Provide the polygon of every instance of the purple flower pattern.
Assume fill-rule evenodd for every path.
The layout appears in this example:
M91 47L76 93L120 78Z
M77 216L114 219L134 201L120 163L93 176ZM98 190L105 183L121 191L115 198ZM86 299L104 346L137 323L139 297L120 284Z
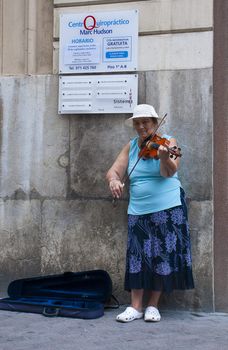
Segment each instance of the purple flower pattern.
M152 239L153 249L153 253L155 254L153 254L156 258L156 256L160 256L162 252L161 244L161 240L156 237L154 237L153 241Z
M144 241L144 251L146 256L150 258L152 257L151 244L151 240L149 239L145 240Z
M177 208L172 210L171 219L173 223L179 225L183 224L184 219L183 210L181 208Z
M128 223L129 227L133 227L137 222L139 218L137 215L129 215L128 218Z
M143 250L144 252L146 257L150 258L154 257L161 256L162 253L161 240L156 237L154 237L151 235L149 239L144 240L144 246Z
M164 261L166 262L162 262L158 264L155 270L156 272L157 273L161 275L169 275L172 271L172 270L168 262Z
M186 263L186 265L190 267L192 264L191 254L190 249L187 249L187 251L185 255L184 256Z
M130 258L130 269L129 267L130 273L136 273L140 272L141 268L141 260L140 258L133 255L131 255Z
M168 232L167 237L166 235L165 242L166 248L168 253L171 253L172 251L176 251L176 246L177 238L175 233L173 232Z
M156 224L154 225L164 224L166 223L168 218L168 214L164 211L159 211L161 212L158 212L151 214L151 217L152 221Z

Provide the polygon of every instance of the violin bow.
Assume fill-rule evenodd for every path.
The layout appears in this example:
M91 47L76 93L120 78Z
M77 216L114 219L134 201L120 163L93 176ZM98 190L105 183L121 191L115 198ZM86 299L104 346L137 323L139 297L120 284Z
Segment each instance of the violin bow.
M147 142L151 140L155 135L159 128L164 122L164 121L167 116L167 112L160 121L153 132L143 141L143 148L142 148L140 153L139 152L138 158L134 165L129 174L126 174L121 182L122 182L123 186L125 185L126 179L127 181L130 177L135 168L142 157L143 156L143 152L146 148L147 146ZM112 202L114 207L117 205L117 198L115 197ZM139 154L141 153L141 155Z

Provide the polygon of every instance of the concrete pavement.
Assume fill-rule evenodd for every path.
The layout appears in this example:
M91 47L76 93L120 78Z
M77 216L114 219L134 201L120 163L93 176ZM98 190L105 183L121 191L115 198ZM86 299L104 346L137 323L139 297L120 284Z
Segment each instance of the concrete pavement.
M158 323L146 323L142 319L126 324L115 322L116 315L124 310L124 305L117 310L106 310L104 316L98 319L92 320L84 320L68 318L48 318L41 315L4 311L0 311L0 350L57 350L61 349L65 350L78 349L104 350L108 349L129 350L153 349L160 350L180 349L191 350L228 350L228 314L218 313L201 313L181 311L162 311L162 321Z

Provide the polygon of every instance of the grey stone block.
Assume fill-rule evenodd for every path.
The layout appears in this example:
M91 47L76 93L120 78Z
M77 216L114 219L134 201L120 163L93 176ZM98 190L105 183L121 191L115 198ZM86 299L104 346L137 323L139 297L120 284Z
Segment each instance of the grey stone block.
M115 210L110 201L98 200L73 200L67 201L45 200L42 209L42 250L41 248L42 255L41 259L42 263L42 273L47 274L68 271L81 271L93 269L103 269L108 271L112 278L114 291L123 302L124 294L123 289L123 281L125 269L125 253L127 237L127 227L126 202L120 200Z
M1 268L0 271L1 279L17 278L27 276L35 275L40 273L41 253L41 225L40 204L39 200L26 201L22 200L9 200L4 202L1 199L0 204L0 248L1 252L0 259L0 264Z
M66 197L67 187L67 165L66 161L63 162L61 157L67 157L69 149L69 120L57 116L57 77L49 76L24 76L22 77L5 77L0 79L1 88L2 112L2 131L1 170L0 174L1 178L0 196L5 198L18 199L39 198L43 196L62 196Z

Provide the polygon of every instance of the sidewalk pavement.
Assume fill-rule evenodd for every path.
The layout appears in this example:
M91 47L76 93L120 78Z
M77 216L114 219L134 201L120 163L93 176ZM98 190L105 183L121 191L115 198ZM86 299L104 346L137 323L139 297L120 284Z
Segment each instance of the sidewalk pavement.
M129 323L120 323L115 321L116 315L124 310L125 306L121 306L119 309L105 310L105 315L101 318L90 320L85 320L59 317L49 318L38 314L22 313L6 311L0 310L0 350L72 350L143 350L147 349L160 350L172 350L176 349L195 350L228 350L228 314L222 313L203 313L180 311L161 311L162 318L161 322L155 323L144 322L142 318Z

